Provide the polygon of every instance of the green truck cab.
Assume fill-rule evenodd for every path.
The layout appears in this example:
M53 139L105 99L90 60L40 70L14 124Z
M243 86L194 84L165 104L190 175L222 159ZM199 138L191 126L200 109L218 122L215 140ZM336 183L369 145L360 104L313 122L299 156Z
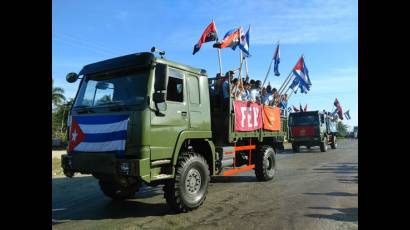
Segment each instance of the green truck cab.
M308 111L306 112L298 112L290 113L288 121L289 138L289 142L292 143L292 148L294 152L300 152L300 146L306 146L309 150L311 146L320 146L321 152L327 152L327 145L331 145L332 150L337 148L336 135L337 118L335 118L329 114L316 111Z
M232 97L229 102L229 115L225 119L227 126L219 126L217 121L222 120L220 111L210 104L215 99L210 93L209 79L205 70L177 63L155 55L153 52L142 52L115 58L87 65L78 73L69 73L66 78L69 83L81 79L74 105L70 111L68 126L69 143L66 154L62 156L62 167L66 176L71 177L76 173L91 174L98 180L102 192L113 199L120 200L132 198L143 183L148 186L164 185L164 196L168 205L178 212L187 212L200 206L206 198L210 176L229 175L242 171L254 169L258 180L265 181L273 179L276 171L275 148L283 143L285 131L268 132L261 130L250 132L234 132L233 127Z

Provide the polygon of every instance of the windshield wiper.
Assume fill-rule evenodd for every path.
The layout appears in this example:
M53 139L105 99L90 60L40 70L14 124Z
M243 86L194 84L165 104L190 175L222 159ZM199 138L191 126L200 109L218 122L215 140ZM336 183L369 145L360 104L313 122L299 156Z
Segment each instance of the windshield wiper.
M84 113L92 113L96 112L89 107L91 106L85 105L77 105L79 106L74 106L74 110L75 108L79 114Z
M86 108L91 106L85 105L79 105L77 106L72 107L76 109L79 108Z
M111 102L107 102L103 103L97 105L100 106L106 106L112 111L118 111L125 110L129 110L128 106L127 106L121 101L109 101Z

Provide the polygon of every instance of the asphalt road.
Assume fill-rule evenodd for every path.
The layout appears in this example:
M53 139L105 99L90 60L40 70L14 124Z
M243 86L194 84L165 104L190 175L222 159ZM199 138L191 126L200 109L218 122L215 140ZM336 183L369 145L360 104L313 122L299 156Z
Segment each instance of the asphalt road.
M278 155L278 172L274 180L267 182L257 182L252 170L232 176L214 178L214 182L210 184L209 191L203 206L192 212L180 214L174 214L166 205L161 186L153 188L149 187L143 187L138 194L136 199L120 202L114 202L107 198L100 192L97 182L93 177L85 176L71 178L53 178L52 205L53 229L232 229L358 229L358 163L357 140L348 139L339 141L338 149L334 150L330 149L325 153L320 152L319 148L315 147L310 150L301 147L301 153L293 154L288 149Z

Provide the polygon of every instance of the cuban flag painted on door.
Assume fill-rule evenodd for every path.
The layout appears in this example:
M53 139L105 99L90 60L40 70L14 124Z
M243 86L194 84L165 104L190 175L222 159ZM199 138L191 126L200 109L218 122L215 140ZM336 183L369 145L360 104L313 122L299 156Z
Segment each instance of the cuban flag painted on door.
M111 152L124 153L127 136L127 130L129 119L129 115L107 115L105 116L73 116L71 122L71 126L69 134L69 141L68 152Z

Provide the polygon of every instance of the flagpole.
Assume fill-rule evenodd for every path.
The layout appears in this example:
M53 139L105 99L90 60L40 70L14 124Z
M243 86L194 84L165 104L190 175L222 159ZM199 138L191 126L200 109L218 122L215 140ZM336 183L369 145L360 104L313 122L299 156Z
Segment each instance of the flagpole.
M239 76L241 82L242 80L242 63L243 59L242 50L240 50L240 65L239 70L240 68L239 72Z
M217 48L218 55L218 59L219 71L221 78L222 76L222 68L221 57L221 53L220 48ZM218 33L216 27L216 25L214 19L212 19L213 22L215 26L215 30L217 38L216 41L217 43L219 39Z
M289 86L283 94L285 94L289 91L290 87ZM283 90L285 89L290 81L286 84L286 85L284 89ZM293 92L294 92L293 88L292 91Z
M248 65L247 58L245 58L245 64L246 76L248 76Z
M219 68L220 76L222 76L222 70L221 57L221 53L220 48L217 48L218 54L218 60Z
M262 87L262 89L264 85L270 72L271 68L274 58L273 57L268 68L268 70L266 74L265 78L263 82ZM274 53L275 55L275 52Z
M291 79L293 69L286 78L285 80L278 90L278 93L281 94L281 93L286 87L292 78Z
M279 92L281 92L286 88L289 83L290 75L291 77L294 68L295 68L297 64L296 62L295 66L292 70L287 78L282 85L278 91L279 94L282 94ZM304 58L304 55L302 54L301 58ZM299 62L300 57L298 60Z
M239 74L238 79L240 83L238 83L243 85L242 80L242 63L243 65L242 51L240 51L240 59ZM236 88L234 91L234 99L236 99Z
M290 97L293 95L294 91L292 89L292 91L287 98L287 101L289 101Z
M268 69L267 73L263 82L262 87L263 87L266 81L271 69L272 64L274 61L275 56L276 52L276 49L279 47L276 47L274 51L273 56ZM277 45L279 45L279 40L278 43Z

